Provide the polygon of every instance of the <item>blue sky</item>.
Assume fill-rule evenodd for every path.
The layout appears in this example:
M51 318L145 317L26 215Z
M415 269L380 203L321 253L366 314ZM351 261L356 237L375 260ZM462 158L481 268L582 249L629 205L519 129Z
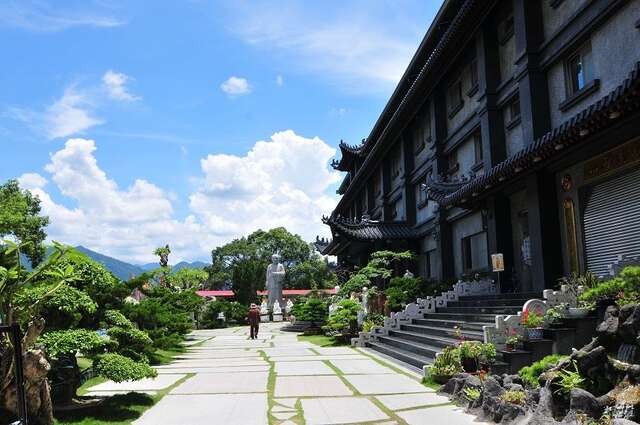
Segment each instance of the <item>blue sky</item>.
M342 1L338 2L210 1L7 1L0 2L0 46L5 64L0 70L0 143L5 145L0 181L15 177L42 199L44 212L51 216L50 238L72 244L80 244L132 262L149 262L154 246L172 243L175 259L208 259L210 248L256 229L284 225L308 239L328 232L320 222L321 214L330 212L336 200L335 189L340 177L327 166L340 138L353 144L366 137L439 7L441 1Z

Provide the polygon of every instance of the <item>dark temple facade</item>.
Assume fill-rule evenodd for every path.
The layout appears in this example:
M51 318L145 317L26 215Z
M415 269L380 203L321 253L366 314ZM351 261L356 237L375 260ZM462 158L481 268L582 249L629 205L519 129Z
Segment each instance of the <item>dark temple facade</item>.
M346 174L337 192L343 196L330 216L322 219L331 228L332 239L323 244L323 254L335 255L342 265L363 266L372 252L382 249L411 249L419 257L417 273L426 278L443 279L492 274L491 254L503 254L505 270L499 275L503 292L531 292L554 287L559 277L589 270L603 277L619 259L640 257L640 0L445 0L403 76L367 138L355 146L340 142L341 158L331 165Z

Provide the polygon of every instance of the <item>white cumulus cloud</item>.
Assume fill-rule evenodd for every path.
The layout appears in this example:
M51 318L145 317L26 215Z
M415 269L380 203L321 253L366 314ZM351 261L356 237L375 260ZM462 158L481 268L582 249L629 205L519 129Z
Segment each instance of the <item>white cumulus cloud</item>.
M340 179L339 174L328 169L327 164L336 151L318 138L308 139L288 130L273 134L270 141L258 141L245 156L225 155L210 155L200 161L204 175L199 190L190 196L190 205L195 214L200 217L208 228L221 234L242 235L256 229L283 226L309 239L320 233L325 234L326 230L320 221L321 216L330 212L335 204L335 197L326 194L327 188Z
M96 125L103 124L102 120L94 116L92 111L93 105L88 96L71 85L64 91L63 96L47 108L44 114L44 119L45 131L49 139L60 138L82 133L86 130Z
M102 81L109 97L116 100L130 102L139 100L142 98L131 94L126 86L127 83L130 79L130 77L123 73L119 73L108 69L102 77Z
M47 179L37 173L25 173L18 177L17 179L21 188L24 189L30 189L43 188L47 183Z
M50 239L73 245L80 245L128 261L143 263L154 261L153 249L168 242L172 249L172 261L207 259L212 248L256 230L283 226L310 241L318 234L328 236L328 228L321 223L321 216L330 212L336 204L336 196L327 194L328 188L341 177L327 166L336 151L318 138L305 138L289 130L276 133L268 141L259 141L243 156L213 154L201 159L201 176L196 178L197 186L189 197L189 210L185 218L177 218L173 204L181 201L175 195L142 178L137 179L127 187L121 187L100 167L96 156L97 146L93 140L77 138L68 140L62 149L52 154L45 168L50 180L65 199L56 201L46 189L47 179L38 173L26 173L19 177L21 183L41 199L43 213L51 217L47 232Z
M244 78L236 77L237 76L232 76L229 78L220 85L221 90L231 96L238 96L248 94L251 92L252 88L248 81Z

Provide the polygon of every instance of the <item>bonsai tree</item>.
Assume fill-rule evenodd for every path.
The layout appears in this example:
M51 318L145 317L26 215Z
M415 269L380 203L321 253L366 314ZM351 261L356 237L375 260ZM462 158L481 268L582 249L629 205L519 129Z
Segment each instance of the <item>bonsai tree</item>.
M16 244L10 241L3 241L3 248L0 252L0 317L4 324L16 324L15 297L17 292L41 278L46 277L48 283L47 290L41 293L40 299L34 301L33 306L36 307L63 286L75 278L72 268L60 269L56 267L68 249L54 241L52 254L29 273L21 265L20 254L24 244ZM43 351L34 347L35 342L43 331L45 323L41 317L28 317L21 327L26 330L21 341L25 384L27 390L27 406L30 417L37 423L48 425L53 423L52 409L49 384L47 378L49 364ZM0 336L0 409L17 416L18 407L15 368L13 360L15 347L6 333Z
M356 335L358 331L357 316L358 312L362 310L361 305L353 300L347 299L339 302L336 309L328 319L326 325L321 328L330 335L340 336L343 339L347 339L352 336Z
M56 269L56 279L52 284L50 272L21 287L14 295L14 309L18 320L24 323L30 317L42 318L47 326L37 342L44 348L47 358L52 364L50 378L53 382L60 381L70 382L65 391L53 394L62 401L70 401L80 384L77 356L81 355L92 360L94 369L102 377L116 381L137 379L156 376L156 372L148 365L148 356L151 352L152 342L147 333L136 328L134 324L116 309L105 309L107 305L122 305L122 300L115 302L111 297L118 298L117 294L109 294L105 291L109 285L118 281L101 265L72 251L69 258L65 258ZM96 301L89 294L98 295L93 285L98 285L103 291ZM75 266L83 271L76 273ZM123 296L128 292L121 292L119 296Z

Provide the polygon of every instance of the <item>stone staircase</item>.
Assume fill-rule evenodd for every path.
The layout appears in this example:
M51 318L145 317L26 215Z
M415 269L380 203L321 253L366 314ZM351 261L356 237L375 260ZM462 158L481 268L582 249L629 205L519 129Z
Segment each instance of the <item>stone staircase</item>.
M395 359L414 369L422 370L424 366L433 363L436 354L442 351L445 346L455 345L458 341L456 333L459 332L467 340L484 341L483 325L495 325L495 315L515 315L520 311L527 300L541 297L541 293L515 293L513 294L501 294L466 296L459 297L457 301L448 302L445 307L436 308L435 312L421 314L419 318L414 318L391 329L376 329L365 345L372 349Z

